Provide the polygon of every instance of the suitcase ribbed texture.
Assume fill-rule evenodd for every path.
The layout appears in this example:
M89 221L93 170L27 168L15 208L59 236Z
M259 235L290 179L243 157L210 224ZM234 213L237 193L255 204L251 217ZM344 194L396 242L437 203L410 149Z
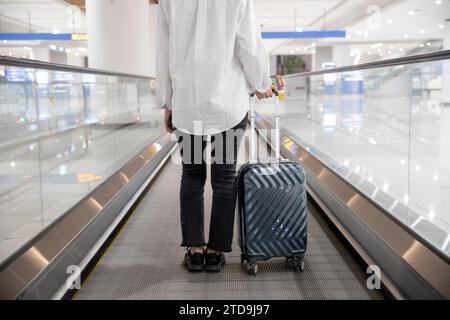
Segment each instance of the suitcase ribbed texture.
M307 210L305 174L303 167L298 164L290 162L281 162L277 164L248 164L242 167L238 176L238 180L240 215L240 242L242 251L250 260L265 260L275 257L301 257L306 253L307 237Z

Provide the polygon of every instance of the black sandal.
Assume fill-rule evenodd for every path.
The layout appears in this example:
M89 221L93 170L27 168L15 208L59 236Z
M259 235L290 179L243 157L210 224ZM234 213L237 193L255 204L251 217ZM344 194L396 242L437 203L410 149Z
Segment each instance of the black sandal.
M188 248L184 260L185 264L189 271L194 272L203 271L204 267L204 255L201 253L196 253L192 254Z
M222 268L225 264L225 255L222 253L207 253L205 259L205 267L206 271L213 272L220 272Z

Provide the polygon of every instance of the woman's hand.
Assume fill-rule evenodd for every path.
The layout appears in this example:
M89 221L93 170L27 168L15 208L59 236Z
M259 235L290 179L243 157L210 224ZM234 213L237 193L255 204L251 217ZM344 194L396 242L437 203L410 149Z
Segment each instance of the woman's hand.
M260 92L256 91L255 94L258 99L267 99L272 98L274 94L278 94L278 91L276 87L274 86L273 86L265 92Z
M165 128L168 133L172 133L175 132L176 128L173 126L172 119L172 111L167 109L165 109L165 113L164 120Z

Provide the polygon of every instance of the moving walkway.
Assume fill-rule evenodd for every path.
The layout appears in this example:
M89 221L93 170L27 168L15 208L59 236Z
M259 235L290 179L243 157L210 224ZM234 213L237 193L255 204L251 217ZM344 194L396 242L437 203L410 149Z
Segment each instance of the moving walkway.
M414 211L412 205L406 205L406 218L423 217L416 225L405 223L400 216L404 209L392 193L377 187L375 181L366 181L355 174L364 170L352 170L348 164L340 164L340 154L331 152L323 142L336 136L345 136L338 123L349 124L339 108L360 109L361 99L376 98L375 93L360 91L365 79L359 76L363 69L371 76L380 68L402 65L409 67L422 63L449 63L450 51L438 53L387 61L374 64L289 76L285 118L289 119L281 133L283 157L303 163L308 173L309 213L309 246L304 273L294 273L283 258L261 263L259 276L251 277L241 265L238 246L228 257L225 271L219 274L189 274L182 265L183 251L180 247L178 192L180 168L174 160L178 151L176 143L159 124L161 113L154 105L154 79L88 69L82 69L18 59L1 58L3 86L8 87L8 69L27 70L26 75L34 74L24 84L32 87L30 100L35 111L18 120L35 139L31 144L3 139L9 153L0 148L3 185L1 191L2 218L9 224L2 241L11 249L4 255L0 268L0 299L234 299L446 299L450 297L450 261L441 234L444 228L429 223L425 233L418 227L431 220ZM260 152L272 152L271 112L262 102L258 107L257 129L260 139ZM52 87L52 77L55 72L64 73L70 93L57 101L42 92ZM36 215L29 214L13 223L9 216L21 214L11 203L20 201L35 205L28 210L41 212ZM377 270L381 272L382 290L373 290L370 285ZM57 104L69 106L66 111L71 124L64 123L64 112L51 112ZM313 141L291 124L306 122ZM18 111L13 108L24 108L20 102L13 105L6 102L8 119ZM47 206L63 195L72 195L56 206ZM334 105L329 101L353 101L346 105ZM25 238L15 248L13 236ZM53 139L52 149L43 142ZM339 79L351 79L351 87ZM373 145L367 138L365 144L380 146L380 141ZM71 136L60 143L59 136ZM331 116L330 108L335 108L335 118ZM10 123L2 123L0 129L7 128ZM353 121L358 112L351 111ZM298 111L306 105L305 113ZM211 191L207 189L207 202Z

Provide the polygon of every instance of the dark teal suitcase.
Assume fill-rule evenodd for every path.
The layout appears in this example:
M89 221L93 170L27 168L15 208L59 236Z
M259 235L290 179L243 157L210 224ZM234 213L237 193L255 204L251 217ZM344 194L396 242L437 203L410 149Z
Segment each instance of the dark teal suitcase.
M258 262L278 257L284 257L288 259L296 271L304 270L304 258L307 247L307 203L305 170L300 164L289 161L273 161L269 163L263 163L256 161L252 161L241 167L237 176L237 180L239 215L240 244L241 250L241 263L247 262L247 271L251 274L256 275L258 271ZM251 144L251 159L255 159L255 136L252 132ZM279 136L277 133L276 151L278 160L280 157ZM252 130L254 130L254 108L252 102L252 110L251 114ZM277 128L279 128L278 111L277 107Z

